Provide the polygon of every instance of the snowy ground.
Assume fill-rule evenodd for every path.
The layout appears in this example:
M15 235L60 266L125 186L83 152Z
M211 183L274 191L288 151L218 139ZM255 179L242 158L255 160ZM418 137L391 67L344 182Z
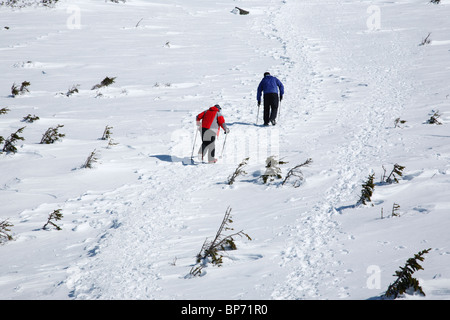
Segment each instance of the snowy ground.
M63 1L53 8L0 9L0 107L10 110L0 116L0 135L5 137L25 126L16 154L0 154L0 221L10 221L13 240L0 245L0 299L8 299L348 299L377 299L395 279L393 273L418 251L431 248L416 274L427 296L407 295L404 299L450 299L450 177L449 113L450 1L430 5L426 0L392 1L340 1L248 0L244 1L174 0L161 1L129 0L125 3L111 3L100 0ZM195 138L195 115L219 102L230 130L224 153L217 164L189 164ZM205 239L214 237L227 207L232 207L233 227L248 234L253 240L238 238L236 251L227 251L222 268L209 265L200 278L187 276ZM256 88L266 70L277 76L284 84L287 92L281 104L278 126L265 128L257 124ZM277 182L265 186L260 179L268 155L275 155L289 163L281 166L284 176L290 168L311 158L313 164L302 169L304 180L299 188ZM374 172L377 182L371 204L356 207L363 183ZM379 184L384 166L389 173L395 163L406 167L398 184ZM53 144L39 144L44 131L59 124L66 137ZM50 212L61 208L61 230L42 230ZM230 186L225 183L241 161L248 156L247 174ZM29 94L10 97L11 85L30 81ZM92 169L80 168L94 149L99 159ZM114 85L96 90L90 89L106 77L116 77ZM111 126L114 145L100 139L106 126ZM434 111L439 111L442 125L426 124ZM21 121L28 113L41 119L29 124ZM242 16L233 11L235 5L251 12ZM399 216L391 217L393 203L400 205ZM76 84L80 91L68 97L64 94ZM225 137L221 133L217 148L220 157ZM431 44L419 45L430 32ZM407 122L396 127L397 117Z

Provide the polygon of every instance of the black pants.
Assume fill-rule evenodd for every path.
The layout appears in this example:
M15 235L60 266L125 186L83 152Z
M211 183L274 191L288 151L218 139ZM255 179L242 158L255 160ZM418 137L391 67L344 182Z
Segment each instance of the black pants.
M206 160L206 154L208 157L208 162L213 162L215 159L215 149L216 133L215 131L210 129L202 128L202 144L199 151L199 156L201 160Z
M270 121L276 120L277 113L279 104L279 98L277 93L267 93L269 94L264 94L264 124L269 124Z

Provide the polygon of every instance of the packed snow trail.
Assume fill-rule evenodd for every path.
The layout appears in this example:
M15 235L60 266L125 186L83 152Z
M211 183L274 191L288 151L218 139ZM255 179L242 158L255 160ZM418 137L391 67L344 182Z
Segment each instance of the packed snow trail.
M356 55L350 44L354 39L343 39L340 35L357 23L361 16L355 13L365 9L363 5L350 8L339 2L324 5L290 1L266 11L265 19L257 19L253 28L278 45L269 50L253 42L261 53L279 62L270 71L284 82L287 89L280 111L279 127L267 128L280 135L280 156L289 161L303 162L307 158L313 158L313 167L322 169L312 169L307 183L302 186L302 201L295 199L290 206L282 205L283 210L294 212L285 224L274 225L279 231L273 241L274 251L279 250L280 259L271 258L280 268L279 276L265 275L265 291L260 291L256 298L292 299L343 298L350 296L342 281L344 275L340 269L338 236L341 228L332 215L343 201L357 197L358 184L370 171L368 162L375 154L382 164L388 158L390 133L385 130L394 113L399 111L409 88L399 79L401 44L376 51L376 57L366 55L370 48L361 48L361 56ZM111 228L90 251L87 265L71 268L74 298L167 298L163 284L169 276L161 274L161 265L175 264L186 267L196 252L196 242L175 255L180 244L164 237L172 233L182 237L183 230L192 228L181 222L206 211L218 216L224 211L225 201L239 211L240 202L231 189L228 195L223 190L210 187L214 177L221 177L224 182L228 174L224 172L224 165L216 167L185 167L182 171L170 168L181 163L166 161L156 172L151 169L143 174L139 185L133 185L112 193L113 198L108 206L116 204L117 208L113 212L126 212L126 216L120 215L117 224L121 228ZM250 113L234 102L235 97L222 94L218 98L225 101L224 113L234 136L244 135L251 129L235 125L252 118ZM333 137L336 150L325 150L317 147L321 140ZM178 298L203 298L201 286L194 292L180 292ZM277 211L276 201L284 202L291 198L289 190L278 195L272 208ZM191 133L193 112L185 121L184 130ZM270 204L262 200L253 210L262 210ZM233 297L255 297L251 290L247 295L235 293ZM256 245L253 255L257 261L265 255L258 253ZM318 201L303 201L319 193ZM320 28L310 19L319 19L322 23ZM255 102L248 92L249 105ZM372 37L361 28L362 36ZM227 153L234 150L231 140ZM164 252L171 252L173 257L165 256ZM227 169L230 173L233 167L228 165ZM211 223L211 236L215 226ZM174 180L185 182L173 184ZM197 247L202 242L199 236ZM140 278L147 281L136 282ZM217 146L220 153L220 141Z
M376 38L382 36L364 29L367 17L365 4L346 4L339 1L329 1L325 4L309 2L289 1L273 17L273 33L278 36L283 44L283 51L276 53L287 62L279 70L291 91L283 103L282 134L281 138L287 145L283 150L289 159L289 152L297 150L314 161L313 167L329 168L315 174L329 180L326 189L317 189L318 203L312 203L302 212L296 222L287 227L289 235L281 261L282 267L291 270L286 280L275 289L273 298L286 299L350 298L349 288L343 280L346 276L340 257L347 252L337 238L342 236L339 224L333 217L344 203L355 204L359 195L361 182L370 174L374 164L372 159L377 158L379 166L396 160L390 157L392 145L390 141L399 139L399 135L386 129L393 126L393 119L401 114L406 101L414 89L406 71L408 66L404 59L412 48L400 40L398 33L391 33L392 41L379 43ZM331 149L321 148L319 143L325 139L334 141L327 141L327 146L335 146ZM372 38L372 41L360 41L364 37ZM306 193L308 189L307 183L302 191ZM290 137L302 137L298 140Z

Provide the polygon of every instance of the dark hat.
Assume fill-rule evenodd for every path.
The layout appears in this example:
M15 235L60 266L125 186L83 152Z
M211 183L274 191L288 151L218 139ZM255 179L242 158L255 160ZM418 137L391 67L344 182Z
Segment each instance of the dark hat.
M265 76L271 75L270 74L269 72L265 72L264 75Z

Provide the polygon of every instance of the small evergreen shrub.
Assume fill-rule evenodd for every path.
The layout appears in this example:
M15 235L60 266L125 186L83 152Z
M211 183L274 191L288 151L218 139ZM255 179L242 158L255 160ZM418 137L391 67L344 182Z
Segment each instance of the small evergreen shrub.
M420 46L424 46L424 45L432 43L431 42L431 38L430 40L431 33L428 33L427 37L421 40L423 41L420 44Z
M104 130L103 135L102 134L101 140L106 140L111 138L112 131L111 130L113 127L107 125Z
M242 231L237 232L230 235L225 235L224 232L228 230L235 230L229 226L233 222L231 218L231 208L229 207L226 211L224 217L215 237L212 241L208 241L208 239L206 239L200 251L197 256L196 263L190 270L190 275L194 276L198 276L202 274L202 269L207 266L208 262L220 267L223 262L222 257L221 251L234 250L238 249L235 243L234 237L239 236L245 236L249 240L253 240L247 234Z
M68 90L65 95L68 97L69 97L76 93L79 93L79 90L78 89L80 85L76 84L78 85L74 85L70 88Z
M0 111L0 115L5 114L6 114L11 110L6 107L3 108L1 108Z
M47 222L44 225L42 229L46 230L47 229L47 225L49 225L49 224L53 226L58 230L61 230L61 226L60 228L55 222L60 220L63 218L63 214L61 213L61 209L58 209L49 214Z
M232 175L229 176L228 181L228 185L232 185L235 181L236 177L240 175L245 175L246 173L243 169L243 168L247 163L249 159L247 156L241 163L240 163Z
M59 129L65 126L63 125L59 125L59 123L56 127L52 128L53 127L48 128L46 132L44 133L40 142L40 144L51 144L63 138L65 135L58 132Z
M0 223L0 244L2 244L4 242L12 240L14 238L8 233L12 230L8 229L13 226L13 225L6 220L1 222Z
M29 115L25 116L22 120L23 122L32 123L35 121L39 120L39 117L35 115L27 114Z
M281 170L279 167L280 164L286 164L287 162L276 160L275 156L271 156L266 159L266 167L265 165L266 170L264 174L261 176L264 184L274 181L276 179L282 179Z
M386 178L386 170L383 165L383 168L384 172L382 177L381 180L383 183L387 183L390 184L396 182L394 183L399 183L399 181L397 177L402 177L403 173L403 171L405 167L397 164L394 164L393 168L389 175Z
M30 82L26 81L23 81L19 88L15 83L14 83L11 88L11 96L14 97L18 95L22 95L28 92L29 92L28 87L30 86Z
M360 197L357 203L359 205L361 204L366 206L367 202L371 202L371 198L374 190L375 185L373 179L374 181L374 174L371 175L370 174L367 180L362 186L361 196Z
M439 125L443 124L437 119L439 119L441 115L440 115L439 111L435 111L427 121L428 124L435 124Z
M392 217L396 216L400 216L400 213L398 212L400 208L400 205L396 203L394 203L392 209L391 215Z
M2 152L11 153L16 153L17 151L17 149L15 145L18 140L22 140L23 142L24 138L18 135L21 133L22 133L25 128L26 127L21 127L23 128L19 128L15 133L12 133L8 139L4 140L5 141L4 146L2 150ZM1 140L4 138L0 139L0 142L2 142Z
M391 284L390 284L387 290L382 297L387 298L395 299L399 296L405 293L409 292L413 293L417 292L425 297L423 290L419 284L418 280L412 277L413 273L418 270L423 270L423 267L419 264L417 260L421 261L425 260L424 259L423 255L429 252L432 249L430 248L415 254L413 258L408 259L404 267L400 267L400 270L395 272L394 276L399 277Z
M299 169L312 163L312 159L308 158L305 162L301 164L296 166L289 170L285 178L281 184L282 185L283 185L289 180L290 180L294 179L293 183L292 181L294 187L299 187L301 184L303 180L303 172Z
M93 164L98 160L96 152L96 149L90 153L82 167L83 168L93 168Z
M91 90L94 90L109 86L115 82L116 77L108 78L110 77L105 77L101 82L100 84L97 84L93 86Z
M401 126L399 125L404 124L408 121L404 120L399 119L401 118L396 118L394 122L394 126L395 128L400 127L401 129Z

